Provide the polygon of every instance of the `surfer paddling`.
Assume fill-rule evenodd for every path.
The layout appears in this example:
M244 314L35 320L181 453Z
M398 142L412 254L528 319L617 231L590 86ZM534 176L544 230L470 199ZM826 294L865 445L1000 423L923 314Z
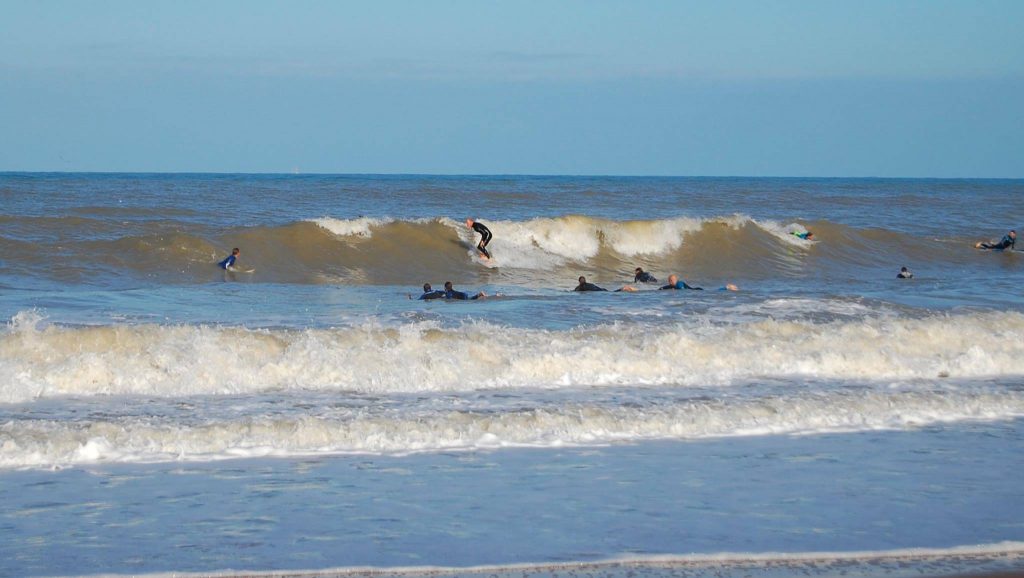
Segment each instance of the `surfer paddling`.
M648 272L646 272L640 267L635 268L634 283L657 283L658 279L656 278Z
M587 282L585 276L580 276L578 279L578 285L572 290L576 292L603 292L608 290L592 283ZM618 289L614 292L637 292L636 288L629 285L626 285Z
M450 300L452 299L457 300L474 300L488 296L482 291L470 297L467 293L455 290L454 290L452 281L446 281L444 285L443 298Z
M660 290L681 290L685 289L690 290L703 290L703 288L691 286L684 281L679 279L677 275L671 274L668 278L668 285L660 287Z
M430 283L425 283L423 286L423 292L418 299L421 300L429 300L441 298L445 298L445 292L440 290L432 290ZM410 297L411 300L411 294Z
M473 218L467 218L465 222L467 227L476 232L481 234L481 239L477 245L476 248L484 259L489 259L492 257L486 248L492 237L491 231L483 224L474 220Z
M235 264L237 260L240 255L240 249L236 247L232 251L230 255L226 258L218 263L219 267L225 270L233 270Z
M1015 230L1010 230L998 243L984 242L979 242L975 244L975 248L990 250L999 250L1014 249L1015 246L1016 234Z

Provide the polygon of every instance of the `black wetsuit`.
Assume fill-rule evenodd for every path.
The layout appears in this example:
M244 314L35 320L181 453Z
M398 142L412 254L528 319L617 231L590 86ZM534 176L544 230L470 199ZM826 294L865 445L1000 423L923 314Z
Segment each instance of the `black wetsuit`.
M684 289L693 290L703 290L703 288L690 286L683 281L679 280L673 285L667 285L660 287L660 290L680 290Z
M487 244L491 241L492 235L490 231L486 226L479 222L474 222L472 229L478 233L480 233L482 237L476 248L488 258L492 257L486 249Z
M425 292L418 298L421 300L430 300L434 299L445 298L445 292L440 290L433 290L435 291Z
M607 290L589 282L580 284L573 290L578 292L597 291L607 291Z
M463 300L473 300L478 299L479 295L470 296L466 293L452 289L453 290L446 290L442 292L442 296L446 299Z
M906 279L914 278L913 277L913 273L909 271L902 271L897 274L897 278Z
M998 250L1013 249L1015 246L1015 239L1010 237L1009 235L1005 235L999 243L991 244L993 243L981 243L979 247L986 249L993 249Z
M654 276L647 272L642 272L635 275L634 282L651 283L657 283L658 281Z
M490 258L491 256L489 252L486 248L492 238L492 234L486 226L478 222L474 222L472 229L481 235L481 239L476 247L480 253L482 253L485 257Z

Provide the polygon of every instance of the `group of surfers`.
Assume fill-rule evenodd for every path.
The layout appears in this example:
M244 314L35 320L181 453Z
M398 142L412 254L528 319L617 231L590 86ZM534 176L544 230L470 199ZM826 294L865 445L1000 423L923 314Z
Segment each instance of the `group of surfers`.
M423 293L418 299L425 300L441 299L472 300L488 296L482 291L471 296L464 292L455 290L451 281L447 281L444 286L444 290L433 290L429 283L424 284ZM468 228L482 236L476 247L482 259L491 259L491 254L486 248L492 238L492 234L488 227L472 218L466 218L465 223ZM979 242L974 245L977 249L1002 251L1015 249L1016 231L1011 229L999 242ZM689 285L673 273L668 278L668 284L660 287L659 290L703 290L703 288ZM579 276L577 285L572 291L581 292L606 291L608 290L586 281L585 276ZM655 277L638 266L635 270L634 283L654 284L659 282ZM240 248L234 248L229 256L218 263L219 267L230 272L240 256ZM808 231L790 233L803 240L814 240L814 234ZM896 276L901 279L913 278L913 274L905 265ZM614 291L636 292L637 288L631 285L626 285ZM738 291L738 287L730 282L718 290Z

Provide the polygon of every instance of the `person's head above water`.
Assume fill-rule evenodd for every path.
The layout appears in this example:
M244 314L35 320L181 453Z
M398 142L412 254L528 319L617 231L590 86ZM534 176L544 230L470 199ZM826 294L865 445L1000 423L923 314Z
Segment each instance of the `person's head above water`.
M432 288L430 284L429 283L425 283L423 286L423 291L424 293L428 293L432 291Z
M448 291L452 290L453 289L453 285L451 281L446 281L444 285L445 290Z
M1009 236L1014 239L1015 239L1016 235L1016 231L1014 230L1010 230L1009 232Z
M581 285L586 284L586 280L584 276L580 276L578 279L579 284Z
M674 274L670 274L668 277L668 284L671 285L675 285L678 281L678 276Z
M637 267L634 272L637 275L639 275L643 273L643 269L641 267Z
M475 222L475 219L471 218L466 218L465 222L467 227L472 228Z
M904 267L901 267L900 272L906 273L907 271L908 273L908 269L906 266L902 266Z
M236 256L240 254L240 249L236 247L237 248L233 248L232 253L232 255L236 255Z

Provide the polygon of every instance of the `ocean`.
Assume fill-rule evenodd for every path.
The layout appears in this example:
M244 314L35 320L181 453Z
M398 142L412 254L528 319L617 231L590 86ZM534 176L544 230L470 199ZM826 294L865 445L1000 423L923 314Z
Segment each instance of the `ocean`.
M0 173L0 559L0 576L299 573L473 576L931 576L1024 569L1024 255L972 248L1024 224L1024 180ZM418 300L424 282L440 289L446 280L480 300ZM467 216L492 230L491 262L478 258ZM704 291L659 291L671 273ZM610 291L573 293L580 275ZM235 247L241 251L235 272L215 266ZM635 267L651 272L660 283L634 284ZM904 265L915 278L896 279Z

